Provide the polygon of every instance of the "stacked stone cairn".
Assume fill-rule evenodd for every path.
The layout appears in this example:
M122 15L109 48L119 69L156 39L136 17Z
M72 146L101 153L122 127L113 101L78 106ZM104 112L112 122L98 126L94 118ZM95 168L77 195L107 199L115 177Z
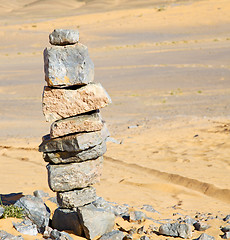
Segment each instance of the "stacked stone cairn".
M104 107L111 103L111 99L101 84L94 82L94 66L89 56L87 47L79 42L79 34L77 30L70 30L56 29L49 36L51 47L47 47L44 51L44 63L45 79L48 86L44 86L43 99L43 112L47 121L52 122L50 129L50 134L43 137L43 141L39 147L39 151L43 153L44 160L50 164L47 165L48 175L48 183L51 190L57 193L57 199L59 206L54 213L52 221L52 227L59 230L71 230L77 235L90 239L103 234L112 230L115 218L114 214L95 207L96 206L91 203L97 199L96 190L92 185L98 182L102 171L103 155L106 151L106 140L109 135L105 122L102 120L99 109Z

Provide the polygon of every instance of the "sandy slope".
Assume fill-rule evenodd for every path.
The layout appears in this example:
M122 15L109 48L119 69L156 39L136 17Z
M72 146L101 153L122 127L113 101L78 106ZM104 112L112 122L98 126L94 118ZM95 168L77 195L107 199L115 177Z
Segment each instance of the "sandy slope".
M0 191L5 194L21 192L28 194L39 188L55 196L48 188L46 171L42 156L37 150L41 137L49 131L49 124L45 123L41 110L41 97L44 81L42 51L48 44L48 34L55 28L79 28L81 41L88 46L91 57L95 64L95 80L103 84L113 99L113 104L102 111L113 137L120 140L122 144L108 143L108 150L105 156L104 172L100 183L96 185L98 194L108 200L138 206L145 203L153 205L164 217L169 218L175 210L172 206L176 206L176 211L193 216L198 212L211 212L220 216L228 215L230 202L229 123L230 110L229 97L230 86L229 81L229 57L230 49L229 20L230 5L227 0L213 1L130 1L69 1L67 5L60 1L55 1L55 10L52 6L54 1L1 1L0 32L1 41L0 52L0 114L0 145L1 173ZM0 229L6 229L16 235L9 220L0 221ZM212 228L209 233L220 239L218 228ZM163 238L154 234L154 238ZM221 222L213 222L218 226ZM127 128L135 125L139 127Z

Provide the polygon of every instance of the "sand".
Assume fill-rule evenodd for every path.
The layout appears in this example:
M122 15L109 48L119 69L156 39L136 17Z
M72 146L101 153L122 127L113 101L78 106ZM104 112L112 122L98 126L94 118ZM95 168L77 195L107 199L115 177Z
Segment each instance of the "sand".
M180 1L108 1L71 1L67 4L60 0L55 2L55 9L51 7L55 1L43 1L23 0L6 3L1 0L0 29L1 44L0 49L0 114L0 145L1 173L0 192L4 194L17 193L32 194L34 190L40 189L54 196L47 183L46 165L37 149L42 136L49 132L49 124L45 122L41 108L41 93L45 84L42 52L48 44L48 35L55 28L77 28L80 32L80 42L88 46L90 55L95 65L95 81L101 82L114 102L101 112L106 121L112 136L123 144L108 143L108 150L105 156L103 176L100 183L96 185L97 194L107 200L139 207L143 204L150 204L162 214L154 218L172 218L175 211L193 216L198 212L210 212L219 216L230 214L230 174L229 149L230 131L229 70L230 36L229 32L230 14L230 5L228 0ZM12 226L13 219L0 220L0 228L17 235ZM207 231L217 239L221 239L218 220L213 220L213 225L218 226ZM24 239L36 239L29 236L23 235ZM153 238L163 239L165 237L154 235ZM200 234L194 233L194 238Z

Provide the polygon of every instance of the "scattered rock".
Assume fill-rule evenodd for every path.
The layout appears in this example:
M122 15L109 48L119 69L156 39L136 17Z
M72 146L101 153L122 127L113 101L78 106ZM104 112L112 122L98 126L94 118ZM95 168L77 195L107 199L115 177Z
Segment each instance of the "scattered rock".
M77 208L81 226L82 224L83 230L87 239L92 239L97 236L101 236L106 233L111 231L113 228L114 224L115 216L113 213L100 209L96 208L93 204L90 204L85 206Z
M226 231L222 237L224 239L230 239L230 231L227 232Z
M51 125L50 130L50 138L54 138L66 135L73 133L86 132L98 131L102 129L104 123L103 122L101 116L98 112L91 112L93 113L88 113L69 118L63 119L56 121Z
M159 233L163 235L175 237L188 238L190 238L192 236L192 232L191 227L189 224L169 223L168 223L161 225L159 228Z
M39 198L48 197L49 197L49 194L44 192L43 190L35 190L33 193L34 196Z
M18 200L15 204L17 206L23 208L26 215L33 223L37 225L39 233L40 232L44 230L44 229L48 224L49 223L50 211L47 206L43 203L42 199L30 195L26 195Z
M146 211L156 213L154 212L159 213L159 212L154 209L151 205L145 204L140 208Z
M23 234L35 236L38 234L37 226L34 224L33 223L31 220L26 219L21 222L19 223L13 223L14 228L19 232Z
M0 206L0 219L3 215L5 210L4 208Z
M117 144L122 144L123 142L123 140L118 140L111 137L108 137L106 140L106 142L111 142Z
M106 211L109 212L114 213L115 209L116 208L103 198L101 197L97 197L97 199L91 203L98 209L101 209Z
M83 151L77 152L57 152L43 153L43 157L46 162L55 163L53 164L68 163L81 162L89 160L95 159L103 155L106 151L107 150L105 141L103 141L103 142L93 147L87 149Z
M200 222L195 222L193 225L195 229L195 230L200 231L204 231L208 229L209 228L211 227L207 224Z
M49 40L50 44L55 45L59 45L61 46L65 45L74 44L78 42L79 40L79 34L78 30L59 29L55 29L49 36Z
M61 232L56 229L55 229L53 230L52 230L50 235L51 239L56 240L73 240L73 239L72 236L71 238L69 234L65 232Z
M146 236L142 236L141 235L140 240L150 240L150 238Z
M83 206L96 200L97 196L96 195L96 189L92 187L85 187L87 188L79 189L75 190L66 192L58 192L57 195L57 199L58 203L61 208L68 208L70 209L75 208L81 206Z
M94 65L88 54L88 48L82 44L77 44L75 45L62 47L56 46L49 47L44 50L44 65L45 79L49 87L50 86L65 86L82 85L87 84L93 82L94 78Z
M53 229L51 228L52 227L46 226L43 233L43 237L46 238L50 238L51 233Z
M59 137L51 140L49 135L44 136L43 138L43 142L40 144L39 149L40 152L57 152L61 151L72 152L79 152L84 150L88 150L93 147L102 143L109 136L109 132L105 124L101 131L99 131L84 133L79 133L62 137ZM63 156L65 156L64 153Z
M52 220L52 227L60 231L68 230L73 231L76 235L81 236L83 235L83 229L80 223L79 219L78 214L76 211L69 209L65 209L57 208L54 213Z
M146 233L150 235L151 235L157 231L158 229L158 227L157 227L152 224L150 224L148 228Z
M114 230L112 231L104 234L98 239L103 240L122 240L124 237L124 233L118 230Z
M134 237L130 234L128 234L124 236L123 240L132 240L133 238Z
M221 230L224 234L226 232L230 232L230 225L223 227L221 227Z
M183 222L188 224L193 225L197 222L196 220L188 216L186 216L183 221Z
M103 157L99 157L98 159L79 163L62 164L56 165L47 164L48 174L48 183L51 190L55 192L60 192L74 190L72 189L84 188L93 184L99 181L101 175L103 162Z
M137 125L134 125L128 126L128 129L131 129L139 127L138 123Z
M223 221L227 221L230 220L230 214L226 216L223 220Z
M108 94L105 90L100 83L92 83L85 86L81 87L77 89L65 89L45 87L43 94L43 113L47 121L55 121L60 119L65 118L71 117L79 114L88 112L102 108L106 106L111 103L111 99Z
M141 235L144 234L148 233L147 232L147 227L145 225L137 229L137 233Z
M144 213L140 211L130 211L129 221L132 222L136 222L140 223L145 221L146 220L146 216L145 213Z
M6 232L7 231L1 230L0 231L0 239L3 240L24 240L24 238L23 237L19 235L20 236L15 236Z
M215 240L215 238L214 237L209 235L205 233L203 233L196 239L199 240Z

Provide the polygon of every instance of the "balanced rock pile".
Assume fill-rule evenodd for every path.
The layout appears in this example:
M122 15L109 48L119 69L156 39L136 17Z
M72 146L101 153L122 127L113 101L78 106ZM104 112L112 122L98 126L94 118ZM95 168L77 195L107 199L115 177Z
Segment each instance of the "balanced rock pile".
M94 83L94 67L93 63L89 57L87 47L79 43L79 35L78 31L72 30L65 30L59 29L52 32L49 37L50 43L54 46L49 47L44 50L44 63L45 79L48 86L44 86L43 99L43 112L47 121L52 122L50 130L50 134L43 137L43 141L39 147L39 151L43 152L43 157L45 161L50 163L47 165L48 175L48 183L51 190L57 193L57 199L60 207L56 209L52 221L52 226L59 230L72 230L75 234L91 239L112 230L115 218L113 214L96 208L91 202L95 201L97 197L95 189L91 186L98 181L102 171L103 155L106 151L106 139L109 135L105 122L102 120L99 109L104 107L111 103L111 99L100 83Z

